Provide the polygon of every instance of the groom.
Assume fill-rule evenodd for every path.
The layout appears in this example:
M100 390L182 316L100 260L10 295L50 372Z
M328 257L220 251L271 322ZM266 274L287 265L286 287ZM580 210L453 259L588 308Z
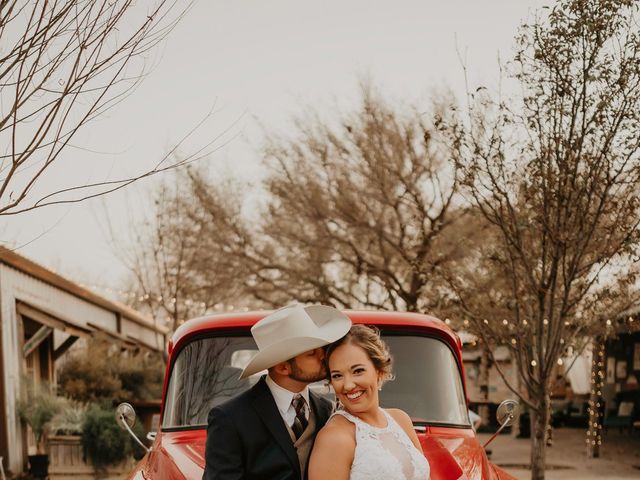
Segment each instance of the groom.
M256 323L251 330L259 350L241 374L242 379L266 369L269 373L262 377L252 388L209 412L203 480L301 480L306 477L306 468L315 437L331 415L331 403L309 391L308 384L326 378L323 347L345 335L351 326L351 321L346 315L332 307L319 305L304 307L298 303L275 311Z

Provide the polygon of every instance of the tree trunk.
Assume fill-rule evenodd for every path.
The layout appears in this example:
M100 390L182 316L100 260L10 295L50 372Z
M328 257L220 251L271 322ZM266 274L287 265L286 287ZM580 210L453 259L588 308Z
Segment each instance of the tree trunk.
M480 392L480 396L481 402L478 409L478 414L481 418L482 425L488 426L490 425L489 396L489 380L490 358L490 353L488 349L489 347L482 343L482 352L480 362L478 377L478 381Z
M516 391L520 394L522 394L522 381L520 375L518 375L518 364L515 355L511 355L512 372L513 376L513 383L516 387ZM520 419L512 425L511 432L511 438L519 438L521 433L520 424L521 426ZM520 403L520 407L522 410L522 403Z
M586 442L587 444L587 454L588 458L598 458L600 453L600 448L602 441L601 433L602 425L602 420L601 415L603 402L602 391L605 373L605 367L604 344L601 337L597 337L593 341L591 379L590 395L588 404L589 422Z
M539 412L531 412L532 439L531 452L531 480L544 480L545 476L546 452L546 432L550 417L550 397L548 392L544 390L539 406Z

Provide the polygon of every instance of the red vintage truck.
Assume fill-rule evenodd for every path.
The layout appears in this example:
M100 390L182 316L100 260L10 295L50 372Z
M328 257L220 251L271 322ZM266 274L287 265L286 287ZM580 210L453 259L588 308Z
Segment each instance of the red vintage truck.
M489 462L469 421L464 371L459 338L445 323L433 317L419 314L391 312L348 312L352 322L377 326L390 347L394 360L395 380L386 384L380 395L381 406L404 409L412 418L425 455L429 461L432 480L511 480L515 478ZM147 436L154 442L128 478L135 479L201 479L203 474L207 416L210 409L248 388L259 379L259 375L241 380L239 374L257 349L249 331L251 326L270 312L245 312L214 315L190 320L177 329L168 345L169 360L166 372L159 431ZM499 409L498 418L501 428L513 422L517 416L517 403L507 399ZM116 411L116 418L123 429L129 430L135 420L135 413L129 404L121 404ZM331 396L330 388L321 382L311 386L318 393Z

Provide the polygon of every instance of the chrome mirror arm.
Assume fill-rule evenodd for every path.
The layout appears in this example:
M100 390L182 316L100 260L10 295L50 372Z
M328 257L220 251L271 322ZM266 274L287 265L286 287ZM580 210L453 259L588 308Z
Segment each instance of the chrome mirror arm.
M484 448L496 438L497 436L509 423L511 421L515 418L514 417L513 413L510 413L505 422L501 424L498 430L483 444L483 448Z
M500 426L496 432L484 443L483 448L484 448L495 439L498 434L507 426L512 425L518 419L520 412L518 403L514 400L504 400L498 407L496 415L498 422Z
M135 424L136 420L136 414L134 408L129 403L123 402L116 409L115 415L116 421L120 428L127 431L145 451L146 453L150 453L150 448L146 447L133 431L132 428Z
M143 444L142 442L136 435L129 426L127 422L126 422L123 414L121 414L120 417L122 421L121 424L135 440L145 451L146 453L150 453L150 449Z

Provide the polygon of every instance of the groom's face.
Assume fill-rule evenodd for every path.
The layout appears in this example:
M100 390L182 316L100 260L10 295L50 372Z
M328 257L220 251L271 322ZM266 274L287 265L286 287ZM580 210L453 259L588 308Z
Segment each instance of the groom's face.
M299 355L288 361L290 368L289 378L301 382L310 383L322 380L326 378L326 369L324 365L324 348L316 348L318 349L311 350Z

